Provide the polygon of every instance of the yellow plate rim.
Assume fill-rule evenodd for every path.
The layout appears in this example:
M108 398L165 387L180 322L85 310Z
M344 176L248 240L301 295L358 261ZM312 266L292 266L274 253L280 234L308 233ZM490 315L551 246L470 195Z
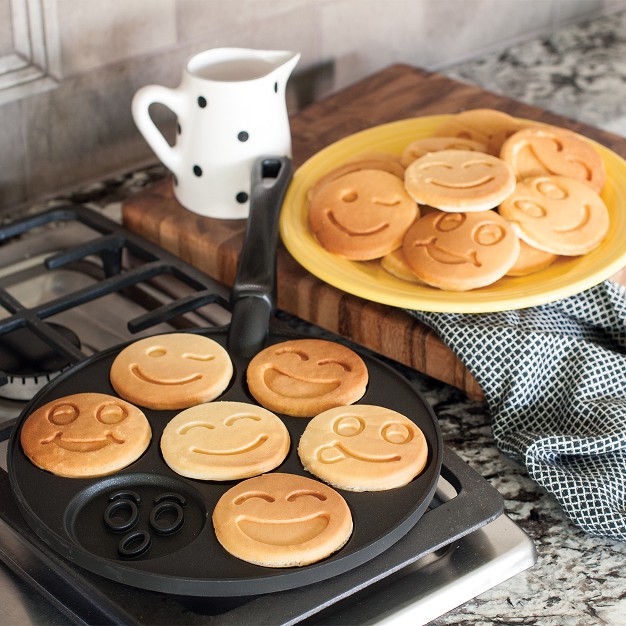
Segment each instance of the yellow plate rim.
M369 128L334 142L311 157L296 170L284 200L279 225L281 238L288 251L299 264L319 279L345 292L375 302L401 308L435 312L460 313L484 313L520 309L549 303L577 294L606 280L626 265L626 186L619 187L618 180L626 180L626 161L604 146L588 138L603 158L607 171L607 181L601 195L609 208L611 227L605 240L597 249L584 256L567 259L561 258L549 268L526 277L507 277L489 286L465 292L450 292L407 282L393 276L381 268L379 262L357 262L343 259L325 250L308 230L306 192L319 177L350 159L364 153L387 152L399 155L404 147L413 140L432 135L436 127L451 116L445 114L404 119Z

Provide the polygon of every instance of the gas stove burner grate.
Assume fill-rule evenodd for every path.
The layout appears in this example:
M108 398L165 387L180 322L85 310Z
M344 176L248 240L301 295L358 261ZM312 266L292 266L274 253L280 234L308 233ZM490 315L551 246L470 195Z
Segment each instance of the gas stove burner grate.
M127 330L131 335L177 319L214 303L227 312L230 307L228 299L216 291L216 282L186 263L100 214L81 206L66 205L26 218L0 228L0 242L6 243L47 227L51 229L68 222L78 223L92 233L85 240L62 251L43 255L41 272L69 270L77 266L90 267L95 276L91 283L80 284L77 288L33 304L25 305L13 294L11 276L0 281L0 305L8 314L0 322L0 342L13 354L12 347L28 335L27 343L36 344L37 359L46 354L53 364L38 371L32 364L27 367L25 362L34 360L25 354L18 362L10 357L0 361L0 396L22 400L29 399L29 391L37 391L42 381L53 377L68 366L79 362L91 355L70 328L64 331L50 319L87 303L93 303L112 294L136 290L147 300L151 296L149 285L170 281L184 286L186 295L163 302L158 301L140 314L127 321ZM208 325L216 325L208 319Z
M28 328L24 327L0 335L0 371L5 373L7 381L0 388L0 397L16 400L26 401L31 398L50 381L70 365L70 361L52 348L49 343L41 339ZM76 334L68 328L51 322L48 326L50 331L58 333L76 347L80 349L80 340Z

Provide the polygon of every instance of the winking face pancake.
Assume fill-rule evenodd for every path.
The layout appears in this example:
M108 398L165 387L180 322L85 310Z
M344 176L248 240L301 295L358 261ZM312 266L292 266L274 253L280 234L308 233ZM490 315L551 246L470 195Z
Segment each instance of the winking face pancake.
M399 247L405 231L419 214L419 207L407 192L401 179L385 171L370 169L351 172L322 186L310 200L308 220L310 229L322 246L330 252L351 260L371 260L381 257Z
M227 388L233 373L232 362L226 350L211 338L191 333L173 333L144 338L130 344L121 351L115 359L110 370L110 381L116 392L125 399L140 406L162 410L185 408L215 399Z

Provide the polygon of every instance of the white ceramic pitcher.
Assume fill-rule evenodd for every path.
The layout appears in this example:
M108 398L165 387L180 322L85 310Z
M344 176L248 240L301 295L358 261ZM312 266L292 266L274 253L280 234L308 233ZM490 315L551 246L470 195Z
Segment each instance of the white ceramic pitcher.
M238 48L218 48L202 52L190 58L185 66L180 85L174 89L156 85L146 85L136 93L132 102L132 114L138 129L159 159L174 175L174 195L184 207L203 216L225 219L247 218L249 209L250 175L253 162L261 155L291 156L291 138L285 96L286 83L300 57L299 53L287 51L269 51ZM171 147L149 115L149 107L155 103L163 104L178 116L176 143Z

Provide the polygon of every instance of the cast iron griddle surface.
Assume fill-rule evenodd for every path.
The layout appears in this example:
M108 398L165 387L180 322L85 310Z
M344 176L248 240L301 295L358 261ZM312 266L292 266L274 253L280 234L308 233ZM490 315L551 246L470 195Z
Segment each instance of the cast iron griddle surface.
M354 534L342 549L323 561L300 568L273 569L252 565L229 555L215 539L210 516L218 498L236 482L202 481L184 478L171 471L162 458L159 447L162 430L177 411L158 411L142 407L152 427L152 441L143 456L128 467L113 475L91 479L72 479L59 477L35 467L22 452L19 440L22 423L35 409L52 400L75 393L96 392L117 396L108 380L111 365L123 345L98 354L59 376L35 397L25 409L13 432L8 451L9 474L16 498L28 522L38 535L62 555L93 572L136 587L175 594L219 597L270 593L317 582L347 571L378 555L402 537L421 517L433 496L442 463L442 441L436 418L428 405L403 377L386 365L366 354L361 355L369 370L369 387L359 403L380 405L396 410L413 420L423 432L429 445L428 462L422 473L407 486L387 491L358 493L340 490L353 513ZM117 549L123 534L113 532L102 522L111 494L130 491L140 495L137 529L150 536L150 548L133 559L121 557ZM155 499L165 494L176 494L184 499L182 528L168 535L158 534L149 525ZM303 468L297 455L297 443L309 420L280 415L291 435L291 447L287 458L275 471L312 477ZM255 403L247 389L244 376L248 360L233 356L235 372L230 386L217 400ZM227 347L227 331L218 329L197 331ZM269 344L303 337L292 333L271 332Z

